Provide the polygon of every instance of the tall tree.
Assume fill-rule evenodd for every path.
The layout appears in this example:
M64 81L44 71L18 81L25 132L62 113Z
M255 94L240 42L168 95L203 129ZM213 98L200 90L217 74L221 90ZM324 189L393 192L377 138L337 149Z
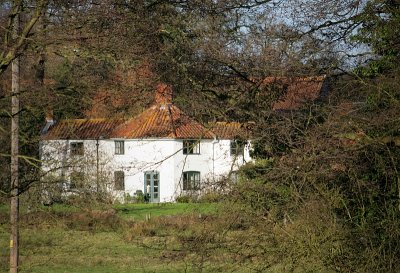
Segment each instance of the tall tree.
M367 75L372 76L390 71L398 68L398 64L400 60L400 4L398 1L378 0L374 0L367 3L363 13L357 20L361 25L357 35L353 38L357 41L366 44L370 46L374 55L373 60L368 63L368 68L360 69L360 71Z
M12 62L12 79L11 102L11 165L10 163L11 171L11 196L10 219L11 228L10 245L10 273L17 273L19 264L19 166L18 162L19 150L19 115L20 77L20 57L16 57ZM20 3L17 8L13 26L13 39L19 36L20 20L20 12L22 9L22 3Z
M0 74L2 74L16 57L20 56L26 48L30 41L30 39L28 39L31 35L35 25L41 16L44 9L49 1L47 0L40 0L36 2L31 10L28 10L27 16L23 16L28 19L21 26L21 30L18 36L12 36L13 30L16 22L16 18L24 11L20 7L24 1L20 0L16 0L14 1L6 1L1 4L1 9L9 11L8 16L8 21L3 31L3 38L0 40L2 44L2 51L0 51Z
M21 14L27 12L24 9L24 1L10 1L3 2L1 7L3 11L8 10L8 18L6 26L2 29L3 33L3 38L1 42L3 46L0 55L0 75L11 65L11 115L11 152L10 175L11 179L10 186L10 197L11 201L10 212L10 223L11 227L10 244L10 273L17 273L19 270L19 198L20 191L19 178L19 129L20 105L20 96L21 92L20 83L20 57L28 45L30 40L29 38L36 23L41 16L44 9L48 1L42 0L34 4L24 17L25 21L21 25Z

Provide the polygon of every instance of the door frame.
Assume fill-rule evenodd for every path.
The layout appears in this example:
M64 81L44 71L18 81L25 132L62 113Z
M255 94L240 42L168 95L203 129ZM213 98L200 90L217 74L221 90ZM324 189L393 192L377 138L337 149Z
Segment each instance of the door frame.
M152 170L154 171L148 171L144 172L144 192L145 196L148 196L148 202L153 203L159 203L160 201L160 173L157 171ZM148 192L148 186L147 188L148 182L148 175L150 175L150 182L149 186L150 192Z

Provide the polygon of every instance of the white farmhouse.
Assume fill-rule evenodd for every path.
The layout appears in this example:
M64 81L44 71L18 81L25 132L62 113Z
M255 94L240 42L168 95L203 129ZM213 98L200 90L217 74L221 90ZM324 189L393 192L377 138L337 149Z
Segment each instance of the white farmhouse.
M52 177L61 183L64 192L78 191L82 188L93 190L106 190L118 199L128 195L133 196L143 193L147 197L149 202L173 202L178 196L195 193L199 193L209 185L234 173L244 162L251 161L245 128L238 123L219 122L205 126L192 119L172 103L172 89L161 83L157 88L155 104L137 116L126 120L118 119L85 119L53 121L49 119L42 133L41 150L42 169L48 177Z

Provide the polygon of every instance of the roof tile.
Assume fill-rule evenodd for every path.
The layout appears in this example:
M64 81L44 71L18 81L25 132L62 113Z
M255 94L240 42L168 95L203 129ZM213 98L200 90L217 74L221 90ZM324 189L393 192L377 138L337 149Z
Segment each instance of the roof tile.
M307 102L316 100L323 92L326 76L302 77L297 77L293 78L287 77L267 77L262 81L262 85L267 86L273 84L281 85L285 87L285 93L282 98L273 104L273 110L294 110L300 108L303 104Z
M111 132L125 120L119 119L65 119L67 120L62 120L51 126L46 134L43 135L42 138L47 140L56 139L91 139L108 138Z
M120 119L116 120L108 119L86 119L62 120L49 128L48 132L41 137L46 140L57 139L88 139L111 138L139 139L144 138L170 138L185 139L189 138L194 139L211 139L215 136L212 132L202 125L185 114L178 108L172 104L162 105L157 104L149 108L142 113L135 117L125 120Z
M139 115L127 121L119 126L112 132L111 137L119 137L135 139L142 138L213 138L214 134L202 125L185 114L177 107L171 104L157 104L149 108Z
M215 134L218 138L223 139L230 139L241 138L248 139L250 136L253 123L247 122L249 123L229 122L216 122L210 124L210 128Z

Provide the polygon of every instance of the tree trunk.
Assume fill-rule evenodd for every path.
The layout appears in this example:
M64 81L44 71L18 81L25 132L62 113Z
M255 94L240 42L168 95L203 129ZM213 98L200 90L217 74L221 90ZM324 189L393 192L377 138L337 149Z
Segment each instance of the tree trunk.
M19 143L19 113L20 73L20 57L17 57L12 63L12 87L11 116L11 197L10 220L11 227L10 246L10 273L18 273L19 257L19 251L18 247L19 243L19 183L18 179L19 175L18 167ZM14 38L18 36L20 21L19 13L15 18L14 29Z

